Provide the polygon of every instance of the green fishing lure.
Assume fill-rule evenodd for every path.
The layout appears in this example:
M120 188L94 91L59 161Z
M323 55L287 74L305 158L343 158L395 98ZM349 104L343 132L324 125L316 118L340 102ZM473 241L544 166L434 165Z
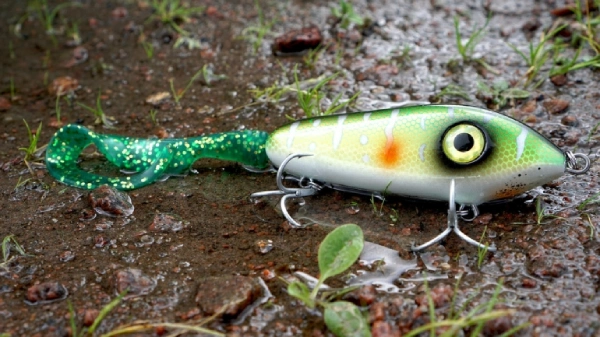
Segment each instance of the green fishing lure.
M64 184L86 189L92 189L104 184L123 190L137 189L172 175L184 175L198 159L211 158L235 161L258 170L273 166L278 169L278 191L254 193L254 197L273 194L283 195L281 202L284 215L294 226L301 226L286 212L285 199L311 195L325 187L377 195L384 193L424 199L449 201L451 210L457 202L462 208L471 207L472 213L477 214L477 205L489 201L514 197L532 188L551 181L567 172L578 174L586 172L590 164L588 156L563 151L528 126L503 115L485 109L452 105L424 105L319 117L297 121L281 127L270 134L260 131L236 131L181 139L147 139L98 134L79 125L68 125L60 129L51 139L46 152L47 167L51 175ZM80 152L92 143L116 167L133 174L111 177L85 171L78 166ZM301 188L286 188L282 182L285 173L301 182Z

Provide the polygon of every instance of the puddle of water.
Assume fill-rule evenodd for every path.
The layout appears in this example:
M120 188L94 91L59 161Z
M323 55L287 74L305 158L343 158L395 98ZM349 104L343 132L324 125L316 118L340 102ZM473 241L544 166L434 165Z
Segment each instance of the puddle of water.
M399 257L397 251L371 242L365 242L364 247L359 259L359 263L372 270L361 270L348 282L352 285L364 285L371 284L377 286L377 289L391 293L396 293L402 291L394 283L404 272L417 268L417 259L405 260Z

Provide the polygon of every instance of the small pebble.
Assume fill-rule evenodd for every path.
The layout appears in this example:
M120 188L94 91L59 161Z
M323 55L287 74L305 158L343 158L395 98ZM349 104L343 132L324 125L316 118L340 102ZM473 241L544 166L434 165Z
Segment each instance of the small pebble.
M315 26L307 27L297 30L290 31L276 38L272 47L273 55L281 54L296 53L304 51L304 50L317 48L322 43L322 36L319 28Z
M170 93L165 91L166 92L161 92L148 96L145 100L146 103L156 106L160 105L162 102L170 98L171 94Z
M272 240L258 240L256 243L257 251L262 254L265 254L269 252L273 249L273 244Z
M71 261L75 259L75 253L72 251L69 250L62 252L59 257L59 260L62 262L67 262Z
M566 115L561 119L561 123L564 125L571 126L576 126L579 124L577 119L575 116L571 115Z
M554 114L558 114L564 112L569 106L570 102L566 100L555 98L553 99L549 99L543 102L544 107L549 113Z
M117 293L120 293L126 290L128 290L126 297L135 297L148 294L156 287L157 281L144 274L138 269L129 268L116 271L114 277L114 287Z
M560 75L556 75L551 77L550 80L555 86L562 86L566 84L567 82L567 78L566 74L562 74Z
M9 100L5 97L0 97L0 111L6 111L10 109L11 108L11 104Z
M477 225L488 225L493 217L491 213L486 213L478 216L473 220L473 223Z
M205 315L211 315L218 314L233 317L237 316L247 307L260 297L263 292L262 288L257 279L249 277L236 275L226 275L215 277L208 277L200 280L195 300Z
M32 305L52 303L53 302L65 299L68 295L67 289L61 284L57 282L47 282L39 284L29 287L26 294L26 303Z
M128 16L128 10L124 7L116 7L111 13L112 17L115 18L123 18L127 16Z
M535 288L537 285L537 281L533 279L529 278L524 278L522 282L523 287L526 288Z
M65 76L54 79L48 89L49 94L53 96L58 96L71 95L80 87L78 80L74 79L69 76Z
M183 222L178 216L169 214L164 214L160 213L155 215L153 221L147 230L157 232L177 232L182 230L183 226Z
M83 313L83 325L87 327L91 326L99 315L99 311L95 309L86 309Z
M99 214L102 215L114 217L123 217L131 215L134 211L134 207L128 194L107 185L102 185L90 193L88 198L92 208Z

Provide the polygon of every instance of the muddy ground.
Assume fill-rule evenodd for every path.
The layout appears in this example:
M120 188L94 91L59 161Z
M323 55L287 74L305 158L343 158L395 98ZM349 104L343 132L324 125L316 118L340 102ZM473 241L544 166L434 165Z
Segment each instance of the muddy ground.
M567 45L560 53L572 57L581 44L580 61L596 55L585 41L573 41L582 28L569 10L550 12L570 5L562 1L352 1L353 9L368 21L362 26L352 22L346 30L331 14L336 1L259 1L264 24L273 23L262 40L255 39L262 18L253 1L189 1L188 5L206 8L181 25L197 43L174 47L181 33L154 19L148 2L123 0L81 1L61 9L52 24L54 32L48 35L39 13L27 8L33 1L0 1L0 118L0 237L13 236L27 255L20 255L13 244L8 261L0 266L0 336L63 336L71 334L69 302L74 307L76 326L89 326L100 310L126 288L131 290L95 330L98 335L136 321L194 323L220 309L219 302L241 301L232 311L204 325L219 332L246 335L330 335L319 311L309 310L287 294L283 280L297 271L318 275L317 248L330 228L350 221L363 227L366 240L400 252L392 254L382 248L376 248L398 272L379 291L368 285L346 298L362 306L376 336L395 336L429 322L423 278L429 277L439 321L449 317L452 297L462 317L479 304L486 303L501 283L497 309L512 309L513 314L488 323L482 334L493 336L524 323L528 324L517 335L560 336L592 336L600 334L600 278L599 213L595 202L576 208L599 191L597 165L582 177L569 175L507 203L481 206L482 215L474 222L461 224L468 236L494 243L499 250L478 262L478 250L453 236L419 255L408 252L409 244L425 242L445 228L447 204L395 199L374 202L368 197L330 191L306 199L306 205L291 204L291 212L320 224L304 230L291 229L276 209L276 197L252 202L248 197L252 192L275 189L275 175L251 173L233 163L210 160L195 163L195 172L128 193L136 210L128 217L93 216L87 192L59 184L31 159L32 174L23 161L28 138L23 119L34 129L42 122L39 146L47 143L59 124L56 118L57 94L62 123L80 123L98 131L143 137L180 137L245 128L271 131L292 119L304 117L294 94L283 95L279 101L258 98L250 90L293 84L293 70L297 65L299 80L340 73L324 87L326 105L340 93L346 99L361 92L348 111L377 109L409 100L488 106L527 123L563 149L583 152L595 162L599 148L597 128L600 117L600 73L589 66L549 80L550 57L532 83L526 83L528 66L508 43L524 51L560 20L570 25L560 36ZM305 55L272 55L274 37L312 24L322 32L324 49L311 63ZM465 39L489 18L489 26L470 56L473 60L483 57L488 66L461 58L457 50L453 21L456 16ZM151 104L148 97L170 91L169 78L179 90L204 66L216 76L195 80L177 105L173 97ZM366 262L377 259L377 253L365 257L349 271L366 279L380 275L382 265L368 267ZM76 103L94 106L99 92L104 113L114 120L114 130L97 123L92 113ZM91 153L84 160L87 169L110 172L110 165ZM493 95L480 88L499 83L525 92L498 90ZM160 335L177 329L157 327L139 335ZM267 299L256 278L262 278L273 296ZM348 276L333 278L328 285L342 287ZM546 217L535 213L538 199ZM233 292L251 287L236 299ZM72 37L75 24L81 41ZM47 8L52 9L60 2L50 1Z

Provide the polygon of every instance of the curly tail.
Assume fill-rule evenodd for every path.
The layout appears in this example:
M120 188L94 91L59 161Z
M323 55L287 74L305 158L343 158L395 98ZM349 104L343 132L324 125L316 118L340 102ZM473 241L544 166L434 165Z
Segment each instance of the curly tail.
M46 151L46 165L50 174L64 184L85 189L94 189L101 185L106 184L121 190L131 190L145 186L170 175L184 174L197 159L210 158L228 160L259 168L267 167L269 162L265 152L265 144L269 134L261 131L236 131L189 138L165 139L148 139L98 134L80 125L70 124L58 130L50 141ZM82 169L78 166L79 155L86 147L93 144L112 163L120 169L135 173L131 175L112 177L89 172Z

